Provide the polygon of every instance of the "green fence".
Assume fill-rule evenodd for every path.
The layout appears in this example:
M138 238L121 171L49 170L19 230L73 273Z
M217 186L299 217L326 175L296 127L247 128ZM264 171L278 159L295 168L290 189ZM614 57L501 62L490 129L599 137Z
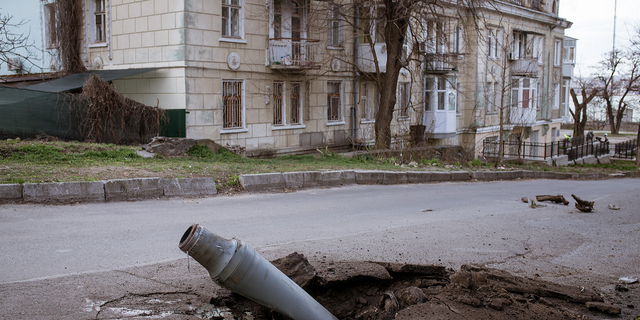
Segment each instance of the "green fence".
M69 99L69 94L64 94L0 87L0 138L11 138L15 137L26 138L33 137L40 134L45 134L57 137L63 140L84 140L78 130L77 119L73 116L66 99ZM185 110L165 110L165 120L160 123L160 135L171 137L186 137ZM141 142L142 138L133 136L133 140Z

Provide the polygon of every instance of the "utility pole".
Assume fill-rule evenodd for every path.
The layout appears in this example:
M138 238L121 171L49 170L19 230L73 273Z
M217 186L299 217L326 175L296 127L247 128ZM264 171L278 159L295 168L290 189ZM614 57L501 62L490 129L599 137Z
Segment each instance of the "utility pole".
M616 33L616 29L617 11L617 0L615 0L614 5L614 17L613 34L613 48L612 52L615 52L615 47Z

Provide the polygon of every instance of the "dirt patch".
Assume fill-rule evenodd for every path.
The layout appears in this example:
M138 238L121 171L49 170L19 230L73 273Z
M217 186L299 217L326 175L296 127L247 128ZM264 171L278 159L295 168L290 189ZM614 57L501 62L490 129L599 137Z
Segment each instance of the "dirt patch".
M463 265L458 272L441 266L354 261L308 261L302 254L295 253L271 262L302 287L339 319L343 320L368 319L375 320L404 319L602 319L619 317L620 308L604 301L600 294L590 289L515 276L505 271L474 265ZM102 304L97 319L128 316L138 319L165 317L171 319L231 319L246 320L257 319L284 320L288 318L228 290L216 286L210 296L201 296L192 292L153 293L142 295L130 295ZM625 294L640 288L624 286Z

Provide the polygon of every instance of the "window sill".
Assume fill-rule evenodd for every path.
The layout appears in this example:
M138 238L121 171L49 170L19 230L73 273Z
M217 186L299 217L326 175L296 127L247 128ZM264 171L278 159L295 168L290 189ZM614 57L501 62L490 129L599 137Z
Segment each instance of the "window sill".
M410 117L398 117L397 120L400 121L409 121L410 119Z
M306 128L306 125L302 124L300 125L273 125L271 129L272 131L281 130L289 130L298 129L302 129Z
M335 126L344 125L346 124L344 120L340 121L331 121L326 123L326 126Z
M246 128L236 128L234 129L222 129L220 132L220 134L225 134L242 133L250 131Z
M246 39L236 38L228 38L222 37L217 41L222 42L239 43L246 44L248 43Z
M345 50L345 48L341 46L335 46L327 45L326 49L329 50Z
M98 43L94 43L88 45L90 46L87 47L92 48L107 47L108 45L108 43L106 42L102 42Z
M375 123L375 120L373 120L361 119L360 122L362 124L370 124Z

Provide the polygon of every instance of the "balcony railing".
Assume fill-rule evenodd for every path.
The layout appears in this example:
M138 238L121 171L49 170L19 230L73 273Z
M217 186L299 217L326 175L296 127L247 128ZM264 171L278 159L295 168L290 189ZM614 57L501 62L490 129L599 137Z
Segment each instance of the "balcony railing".
M439 71L444 72L453 71L457 68L451 63L450 64L451 59L452 59L450 55L438 54L425 54L425 71L429 72L430 71L435 71L435 72Z
M318 40L286 38L269 39L269 64L272 69L309 69L320 68L321 64L320 41Z
M510 123L516 125L525 126L533 124L536 120L536 115L537 109L529 107L528 108L518 107L510 107L509 119Z
M512 74L519 75L537 75L538 69L538 63L537 59L533 58L519 58L517 59L510 59L513 61L510 66Z

